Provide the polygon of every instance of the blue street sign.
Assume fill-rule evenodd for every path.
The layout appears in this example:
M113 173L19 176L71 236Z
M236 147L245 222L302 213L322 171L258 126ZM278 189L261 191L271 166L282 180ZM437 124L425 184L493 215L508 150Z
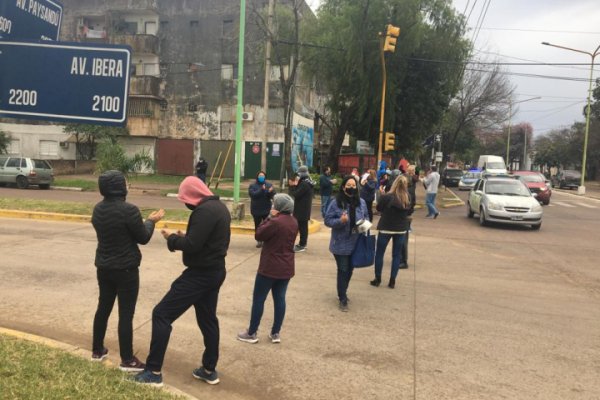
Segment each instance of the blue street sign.
M63 7L57 0L0 0L0 39L23 40L53 40L58 41L62 19Z
M126 46L104 45L91 45L77 43L29 42L0 42L0 116L15 118L102 124L109 125L122 125L126 124L130 69L131 49Z

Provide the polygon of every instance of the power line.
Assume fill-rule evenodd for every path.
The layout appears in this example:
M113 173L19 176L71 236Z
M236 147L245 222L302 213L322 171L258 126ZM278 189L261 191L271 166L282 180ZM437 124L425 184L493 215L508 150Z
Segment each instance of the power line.
M488 54L517 60L530 62L537 63L543 63L542 61L537 60L521 58L494 52L490 52L478 49L475 50L480 53ZM589 68L578 68L573 66L578 65L585 65L589 66L591 64L569 64L567 65L551 63L544 63L544 64L550 66L555 66L559 68L564 68L575 69L585 71L589 71ZM594 69L595 72L600 72L600 69Z
M536 29L514 28L508 28L486 27L482 27L478 29L489 30L506 31L529 32L552 33L558 33L581 34L589 34L600 35L600 32L586 31L580 31L558 30L552 30Z

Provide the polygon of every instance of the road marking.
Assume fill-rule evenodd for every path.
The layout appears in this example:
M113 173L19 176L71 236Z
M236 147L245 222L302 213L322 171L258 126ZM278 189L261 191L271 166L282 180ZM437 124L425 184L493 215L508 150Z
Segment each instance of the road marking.
M557 201L553 201L554 205L558 205L569 208L575 208L576 206L569 204Z
M578 203L574 203L580 206L588 208L595 209L598 207L590 205L583 203L576 202Z

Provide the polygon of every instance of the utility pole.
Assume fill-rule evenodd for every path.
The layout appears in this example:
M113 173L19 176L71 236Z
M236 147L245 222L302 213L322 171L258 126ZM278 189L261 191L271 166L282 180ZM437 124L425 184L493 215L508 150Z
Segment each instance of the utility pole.
M266 174L267 166L267 146L268 132L269 110L270 75L271 71L271 34L273 31L273 17L275 4L275 0L269 0L268 10L267 31L267 37L265 59L265 74L264 97L264 103L263 107L264 111L263 126L264 131L262 136L261 151L261 168Z
M246 0L240 0L240 21L239 38L238 61L237 101L236 118L235 145L235 156L234 179L234 209L238 208L240 196L241 152L242 120L243 108L244 65L245 28L246 8Z

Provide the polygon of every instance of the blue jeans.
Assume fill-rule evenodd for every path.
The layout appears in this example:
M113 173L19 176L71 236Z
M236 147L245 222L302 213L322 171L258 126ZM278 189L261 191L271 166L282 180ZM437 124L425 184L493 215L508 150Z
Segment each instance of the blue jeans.
M331 199L331 196L326 196L322 195L321 198L321 213L323 218L325 218L325 214L327 210L327 208Z
M285 316L286 306L286 302L285 298L289 279L276 279L267 277L257 273L255 281L253 296L250 325L247 332L252 335L257 332L264 310L264 303L270 290L272 294L274 306L274 318L273 325L271 329L271 334L279 333Z
M347 301L347 291L354 269L351 265L351 255L337 255L333 254L337 265L337 287L338 297L340 301Z
M405 244L405 235L401 234L393 234L379 233L377 239L375 259L375 278L381 280L383 266L384 256L388 244L391 238L392 240L392 255L391 278L395 279L398 273L400 265L407 260L403 260L403 251Z
M426 196L426 205L428 209L428 213L427 216L434 216L439 213L438 212L437 208L435 206L435 202L437 194L438 193L427 193Z

